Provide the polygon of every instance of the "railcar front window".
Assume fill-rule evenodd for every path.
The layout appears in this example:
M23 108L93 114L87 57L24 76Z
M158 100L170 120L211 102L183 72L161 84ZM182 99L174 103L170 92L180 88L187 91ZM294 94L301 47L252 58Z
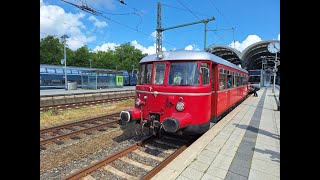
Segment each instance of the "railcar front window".
M202 84L205 85L209 84L210 82L210 77L209 64L205 63L201 63L201 70Z
M153 80L153 84L159 85L163 84L165 71L165 64L163 63L158 63L154 64L154 71Z
M150 84L151 76L152 68L152 64L142 64L141 66L140 73L141 71L140 77L140 81L139 79L140 84Z
M173 62L172 64L171 62L170 68L168 84L170 85L189 86L199 85L199 73L197 65L197 62Z

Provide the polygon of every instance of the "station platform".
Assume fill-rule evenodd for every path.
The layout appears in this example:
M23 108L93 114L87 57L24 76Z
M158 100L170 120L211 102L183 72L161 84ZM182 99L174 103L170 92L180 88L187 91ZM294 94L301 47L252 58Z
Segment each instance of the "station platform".
M95 90L87 89L81 89L81 88L74 90L56 89L50 89L40 90L40 97L43 96L57 96L66 95L83 94L97 93L110 92L128 91L132 91L135 90L135 86L124 86L120 88L116 88L100 89Z
M279 95L279 89L275 87L275 92L272 91L272 87L262 87L258 92L258 97L250 96L203 135L163 169L152 178L154 180L170 179L185 180L219 180L223 179L232 180L243 180L247 179L252 180L269 180L280 179L280 111L278 111Z

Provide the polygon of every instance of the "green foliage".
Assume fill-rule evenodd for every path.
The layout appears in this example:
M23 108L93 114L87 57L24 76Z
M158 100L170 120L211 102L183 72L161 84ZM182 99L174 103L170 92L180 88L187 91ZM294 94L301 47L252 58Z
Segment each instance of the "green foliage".
M125 43L115 48L115 54L117 61L116 63L119 64L120 68L129 72L131 71L133 67L136 68L138 67L139 63L139 62L144 56L141 51L142 50L135 49L135 47L131 45L129 44L131 43Z
M86 67L90 67L89 59L91 58L89 51L90 50L86 47L88 46L82 46L81 48L77 49L74 53L74 59L69 63L73 65L71 66Z
M66 47L67 65L69 66L86 67L90 67L90 58L92 61L92 67L95 68L116 69L121 70L125 70L131 72L133 67L138 69L139 61L146 55L141 52L142 51L137 49L129 43L124 43L114 49L114 50L91 52L86 45L74 51ZM40 64L49 64L60 65L60 61L64 58L63 49L63 44L59 42L59 39L53 36L48 36L45 38L40 40Z
M40 64L48 64L59 65L61 60L62 59L64 58L63 49L63 45L64 44L60 43L59 38L57 38L53 36L48 36L46 37L41 39L40 42Z

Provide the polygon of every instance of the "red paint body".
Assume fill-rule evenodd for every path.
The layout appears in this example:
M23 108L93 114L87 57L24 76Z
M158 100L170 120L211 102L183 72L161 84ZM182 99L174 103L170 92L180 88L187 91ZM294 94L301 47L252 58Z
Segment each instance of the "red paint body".
M179 120L179 129L183 130L192 127L190 131L194 133L202 133L208 129L211 121L222 115L227 110L243 99L247 94L248 87L246 82L236 87L220 90L219 87L220 80L219 79L219 69L223 68L228 71L236 73L240 73L247 78L248 73L228 66L224 64L220 64L210 59L201 59L191 60L187 59L183 60L180 59L176 61L173 59L159 62L159 60L150 61L145 63L141 63L141 65L146 64L152 64L152 71L149 83L141 84L139 79L139 83L136 87L136 98L139 98L142 103L135 105L136 111L141 110L142 118L141 120L150 121L150 115L155 114L160 114L159 122L162 124L165 118L171 118ZM174 62L197 62L198 70L200 71L201 63L207 63L210 70L210 83L205 85L201 83L203 75L199 75L200 84L193 86L170 85L168 81L169 77L170 65ZM153 83L154 76L155 72L154 68L156 63L165 63L165 71L163 80L163 84L159 85ZM178 102L183 102L185 107L183 111L179 111L175 108ZM137 118L139 113L135 113L134 117Z

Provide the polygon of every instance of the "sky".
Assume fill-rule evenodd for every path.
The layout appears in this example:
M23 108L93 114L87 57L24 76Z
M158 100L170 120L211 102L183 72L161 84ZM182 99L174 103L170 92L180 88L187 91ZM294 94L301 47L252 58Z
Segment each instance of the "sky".
M234 0L125 0L40 0L40 40L49 35L53 35L60 38L64 33L69 37L66 43L70 49L75 50L85 45L93 52L100 51L114 50L115 47L124 43L129 43L142 51L142 53L153 54L156 52L157 5L161 1L161 20L162 28L166 28L195 22L214 17L216 19L207 23L206 46L215 45L222 45L234 47L241 52L245 48L254 43L264 40L280 40L280 0L246 0L244 1ZM164 51L177 50L181 49L202 51L204 48L204 23L200 23L192 25L168 30L162 32L162 47ZM90 13L76 7L85 7L97 13Z

